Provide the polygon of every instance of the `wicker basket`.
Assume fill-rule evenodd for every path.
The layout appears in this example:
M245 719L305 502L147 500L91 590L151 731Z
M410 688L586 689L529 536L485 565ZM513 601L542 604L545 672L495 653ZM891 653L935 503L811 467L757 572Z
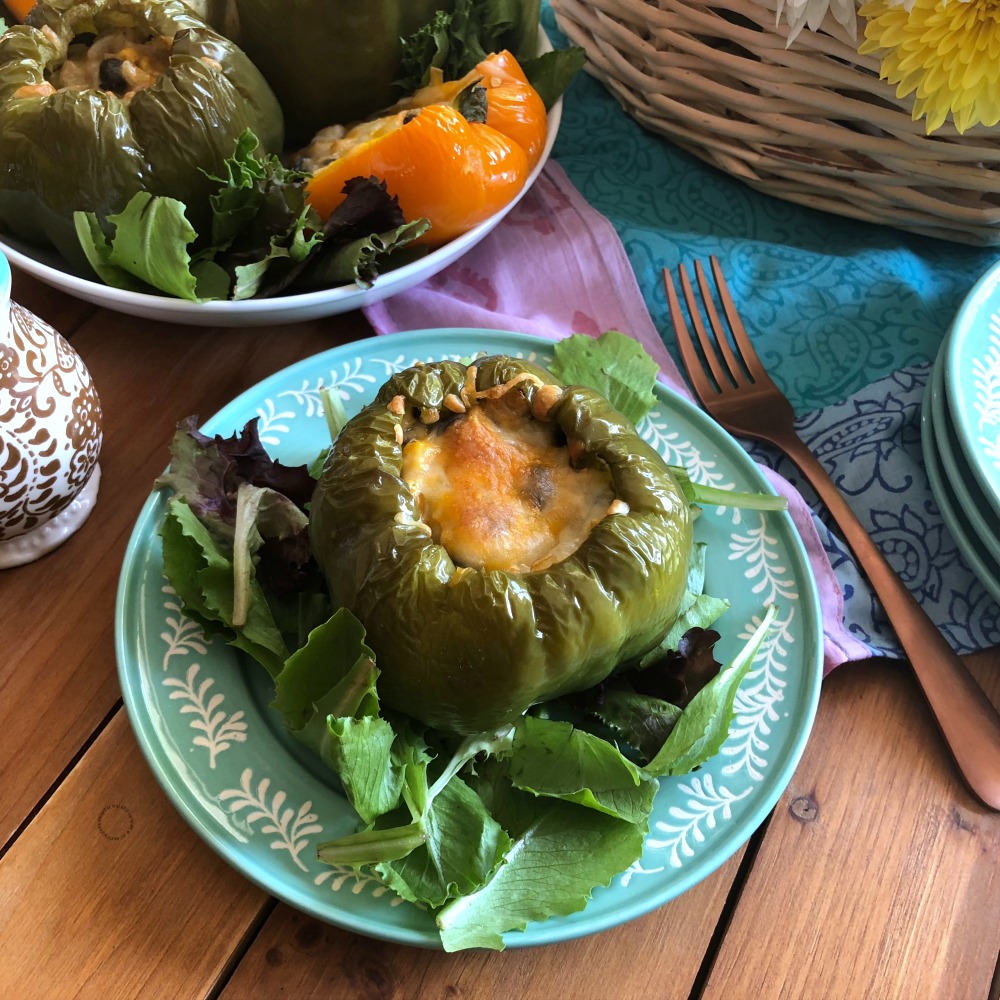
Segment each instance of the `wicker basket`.
M913 122L911 99L897 99L893 87L879 79L876 56L859 57L856 43L831 16L816 32L805 27L789 47L787 25L779 23L771 0L551 0L560 28L589 55L588 69L606 85L635 120L758 190L810 207L954 241L979 245L1000 245L1000 131L979 126L960 135L949 122L929 137L923 121Z

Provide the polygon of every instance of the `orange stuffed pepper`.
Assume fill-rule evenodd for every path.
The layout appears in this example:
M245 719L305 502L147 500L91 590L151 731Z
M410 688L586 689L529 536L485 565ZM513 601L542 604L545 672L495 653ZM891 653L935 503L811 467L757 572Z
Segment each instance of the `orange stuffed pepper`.
M494 215L520 192L542 153L548 129L545 107L509 51L486 58L461 80L431 83L377 119L359 124L346 131L336 127L320 133L302 154L301 165L313 173L308 185L308 200L324 220L344 201L344 186L351 178L373 176L385 182L389 193L397 197L406 220L427 219L431 228L420 241L436 246L453 239Z

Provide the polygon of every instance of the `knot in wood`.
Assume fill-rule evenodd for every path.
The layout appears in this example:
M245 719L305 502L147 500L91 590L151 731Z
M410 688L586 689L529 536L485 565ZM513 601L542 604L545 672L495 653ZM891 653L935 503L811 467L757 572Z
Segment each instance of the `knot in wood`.
M803 823L809 823L813 822L818 818L819 812L818 805L813 797L808 796L800 796L792 800L789 809L792 816L797 820Z

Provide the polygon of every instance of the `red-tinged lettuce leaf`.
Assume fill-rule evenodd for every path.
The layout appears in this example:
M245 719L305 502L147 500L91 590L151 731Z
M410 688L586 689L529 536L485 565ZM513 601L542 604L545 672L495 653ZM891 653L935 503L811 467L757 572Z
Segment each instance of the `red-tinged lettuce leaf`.
M659 784L627 759L609 742L576 728L569 723L526 716L516 724L510 761L510 777L516 787L540 796L559 798L634 823L646 823Z
M172 489L177 497L186 501L199 518L221 539L231 541L235 529L239 488L243 484L267 488L283 496L304 512L316 485L307 465L286 466L270 457L259 438L257 417L248 421L241 431L228 437L203 435L197 428L197 417L191 416L179 422L171 446L171 461L168 471L156 480L155 487Z
M698 628L691 628L680 638L677 649L663 651L656 659L639 669L627 671L622 676L637 692L665 701L684 709L696 694L717 675L722 664L714 658L714 647L720 638L718 631Z
M356 281L363 286L370 286L387 266L398 266L425 254L426 248L408 246L430 227L426 220L406 220L399 207L398 199L388 193L385 183L374 177L357 177L347 181L344 188L346 198L329 216L322 229L322 242L307 258L273 272L257 291L258 296L272 296L293 287L298 291L335 286Z
M535 796L514 788L507 777L508 761L490 762L478 768L472 783L490 811L512 839L502 865L481 889L447 903L436 916L444 949L449 952L478 947L499 950L505 947L502 936L505 931L524 929L528 923L571 914L583 910L596 887L608 885L615 876L626 870L641 857L647 823L632 823L560 799Z
M593 703L588 705L588 710L610 729L618 741L634 749L641 763L649 762L663 745L682 713L682 709L662 699L638 693L623 686L605 689Z
M735 701L739 685L749 672L777 611L775 605L769 605L760 623L746 644L733 660L694 695L660 750L645 768L648 774L658 777L685 774L702 765L719 751L728 736L730 726L735 717Z
M426 220L420 219L395 228L359 237L353 240L331 243L329 252L318 255L315 262L310 261L308 283L300 288L334 287L355 282L362 288L370 288L381 274L409 263L426 255L427 247L411 245L430 228Z
M643 669L649 668L680 650L684 636L693 630L705 631L710 629L730 606L730 601L704 594L706 549L705 543L696 543L691 554L685 591L679 607L676 619L660 643L640 660L639 667ZM660 695L683 706L700 685L688 682L687 686L688 696L684 696L683 692L673 697L671 692Z

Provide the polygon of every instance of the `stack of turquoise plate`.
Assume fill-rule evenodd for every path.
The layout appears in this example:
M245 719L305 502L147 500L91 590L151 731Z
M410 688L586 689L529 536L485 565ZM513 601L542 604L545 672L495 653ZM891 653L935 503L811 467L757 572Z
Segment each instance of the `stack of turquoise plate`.
M931 488L943 517L966 561L995 599L1000 600L1000 262L980 279L961 307L936 360L924 398L921 423L923 453Z

